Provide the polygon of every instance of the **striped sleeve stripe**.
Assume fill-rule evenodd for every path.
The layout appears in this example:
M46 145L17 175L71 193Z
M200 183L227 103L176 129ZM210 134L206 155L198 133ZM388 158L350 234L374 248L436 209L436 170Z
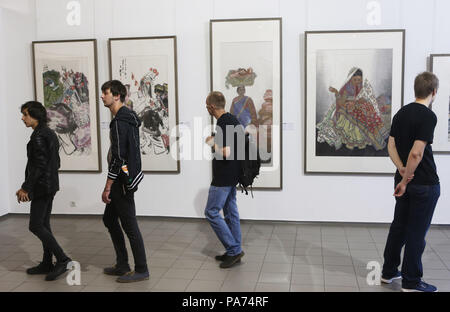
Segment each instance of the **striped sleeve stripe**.
M114 174L110 172L108 174L108 178L113 179L111 180L116 180L117 179L117 175Z
M128 189L132 189L136 187L142 180L143 179L143 175L142 170L135 178L131 184L131 185L128 186Z

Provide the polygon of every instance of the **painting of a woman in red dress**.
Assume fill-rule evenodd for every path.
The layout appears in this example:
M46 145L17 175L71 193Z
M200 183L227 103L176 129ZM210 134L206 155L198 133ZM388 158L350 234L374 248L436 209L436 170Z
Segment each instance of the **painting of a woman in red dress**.
M335 100L328 110L323 120L316 125L318 130L317 135L317 140L320 144L325 142L337 150L344 148L351 150L364 149L369 146L378 151L385 149L390 126L390 98L383 95L376 98L372 86L368 80L363 78L363 71L359 68L353 68L350 72L347 80L343 86L338 90L332 86L327 90L335 95Z

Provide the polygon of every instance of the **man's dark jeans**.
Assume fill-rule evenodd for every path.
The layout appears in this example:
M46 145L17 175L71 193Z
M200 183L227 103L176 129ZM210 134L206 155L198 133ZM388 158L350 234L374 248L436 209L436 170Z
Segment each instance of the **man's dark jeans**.
M68 258L60 247L52 233L50 225L50 216L51 214L54 195L49 195L45 196L42 196L38 198L34 198L31 202L30 213L29 230L39 238L43 245L44 252L43 263L48 264L52 263L52 255L55 255L58 262L63 262Z
M126 188L120 182L114 182L111 189L110 196L111 202L106 206L103 218L103 222L108 229L114 246L117 258L116 266L123 268L129 268L128 257L125 241L122 229L120 223L128 237L135 261L135 271L139 273L144 273L148 271L146 259L145 248L142 236L137 223L134 198L134 193L126 191Z
M423 273L422 262L421 258L426 245L425 238L427 232L430 226L432 218L440 193L440 184L435 185L408 185L405 194L401 197L396 199L394 219L391 225L384 253L383 275L387 277L394 276L397 271L401 261L401 252L403 245L405 248L401 272L402 274L402 288L415 288L421 280Z

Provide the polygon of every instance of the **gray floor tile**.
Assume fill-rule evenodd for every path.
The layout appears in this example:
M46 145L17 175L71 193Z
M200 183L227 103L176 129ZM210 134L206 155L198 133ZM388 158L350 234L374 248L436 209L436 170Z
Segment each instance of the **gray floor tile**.
M290 292L324 292L324 285L303 285L291 284Z
M322 255L325 257L350 257L351 255L350 250L348 249L337 249L333 250L333 249L322 248Z
M291 277L291 284L298 285L324 285L325 283L324 277L323 273L318 273L316 274L293 274Z
M318 265L323 265L323 256L294 256L293 259L294 264L299 264Z
M255 292L289 292L290 288L290 283L257 283L256 285Z
M337 265L352 266L353 264L351 257L339 256L324 256L324 265Z
M357 258L358 257L378 257L380 256L377 250L375 249L373 250L351 250L350 253L351 257Z
M367 287L361 288L360 286L359 291L362 292L399 292L401 291L400 287L398 290L386 288L384 287Z
M296 241L294 236L294 239L290 240L282 239L271 239L269 242L269 248L272 247L279 247L290 248L294 248L296 244Z
M296 233L295 232L293 233L273 233L271 237L271 240L290 241L295 241L296 237Z
M318 224L293 224L276 222L242 221L243 250L246 254L240 263L228 269L220 269L213 256L224 253L223 247L205 220L165 219L149 217L138 217L145 243L151 280L130 284L118 284L115 277L102 274L104 267L113 263L115 253L108 234L101 221L101 216L77 217L70 216L54 217L52 223L57 239L67 253L82 264L81 286L68 286L64 277L50 283L43 281L43 276L30 276L25 273L26 269L37 264L42 255L42 247L38 239L27 230L28 219L20 216L0 221L0 291L46 291L51 292L70 291L125 291L129 292L154 291L298 291L348 291L385 292L400 291L401 283L394 283L390 285L371 286L367 285L367 263L373 260L383 264L382 257L390 225L370 225L322 223ZM450 291L450 226L431 227L427 237L427 247L423 256L424 280L437 286L440 291ZM134 266L131 256L130 265ZM126 244L130 251L128 240Z
M14 292L42 292L51 286L47 283L47 284L42 283L42 281L39 282L25 282L21 284L17 287L12 290Z
M230 269L230 271L245 272L258 272L261 270L263 263L264 262L255 262L247 261L244 259L243 259L240 264L238 264L234 266Z
M242 244L246 247L251 246L266 247L269 245L270 241L269 239L251 239L245 238L247 239L244 239Z
M278 263L264 262L262 268L262 272L282 273L290 273L292 270L292 264L290 263Z
M445 263L440 260L427 260L429 261L424 261L422 262L424 270L433 269L448 270L447 265L446 267Z
M198 269L202 266L204 261L194 260L178 259L180 260L175 261L173 265L172 264L172 268L185 269Z
M224 281L227 276L230 272L222 270L216 269L218 270L199 270L194 277L194 280L217 281Z
M229 280L231 281L225 281L222 286L220 290L222 292L252 292L254 291L256 286L256 282L237 282L233 280Z
M293 263L294 256L281 253L267 253L264 258L264 262L278 263L282 263L287 264Z
M337 286L354 287L358 287L358 283L357 282L356 277L353 273L353 276L348 274L325 274L325 285L328 286Z
M370 236L347 236L347 240L349 244L356 243L373 243L374 241L372 237Z
M258 283L290 283L291 281L291 273L277 273L265 272L261 272L258 281Z
M155 291L174 292L181 292L185 291L191 280L181 279L160 279L156 285L151 289L151 291Z
M367 243L353 242L349 242L348 245L351 251L356 250L362 250L366 251L367 250L377 250L377 247L375 243Z
M151 279L152 278L161 278L169 269L170 268L155 267L151 268L150 266L149 271Z
M322 275L324 271L324 267L321 265L314 265L296 264L294 262L292 269L292 274L315 274L322 273Z
M349 244L346 242L324 242L322 243L322 247L323 249L336 250L348 250L349 248Z
M187 292L219 292L223 284L223 281L200 280L199 280L192 280L186 289Z
M9 292L18 287L22 284L25 283L21 280L17 281L5 281L0 279L0 292Z
M226 275L225 281L230 282L230 281L239 282L244 282L242 283L249 282L254 282L256 283L259 279L261 273L259 271L255 272L248 272L234 271L230 271L227 276Z
M359 292L359 288L358 287L340 286L335 286L329 285L331 286L325 285L325 292Z
M178 258L177 256L167 257L162 257L152 256L148 258L148 266L151 267L157 267L170 268L176 262Z
M245 251L246 254L258 254L262 255L266 254L268 247L269 246L246 246L244 251Z
M174 279L187 279L192 280L198 271L198 269L184 269L170 268L162 277L162 278L167 279L171 278Z
M116 283L112 283L105 285L89 285L84 287L81 291L82 292L113 292L117 290L120 285L118 284L120 283L114 282Z
M296 247L294 252L294 256L321 256L322 254L322 247L317 247L305 248L299 247L301 248Z
M325 275L326 274L342 273L351 274L355 274L355 269L353 266L339 265L325 265L324 268Z
M151 276L149 280L139 281L141 282L129 283L119 283L119 287L114 291L118 292L147 292L151 290L159 281L160 280L159 278L155 278Z
M88 283L83 277L85 276L82 276L82 283L83 283L87 282L87 286L104 286L116 283L117 276L111 276L103 274L99 274L95 276L91 278L91 279Z
M46 288L44 292L80 292L86 287L83 285L79 285L81 286L76 285L70 286L68 285L54 284Z
M449 270L433 269L429 269L425 267L424 266L424 270L423 275L424 279L443 280L450 280L450 272Z
M10 272L2 276L1 281L4 282L12 282L19 281L24 282L27 278L27 276L25 272L18 272L10 271Z
M297 238L297 245L299 242L303 243L314 244L319 244L319 246L322 242L322 238L320 234L319 235L311 234L313 235L307 234L297 234L296 240Z

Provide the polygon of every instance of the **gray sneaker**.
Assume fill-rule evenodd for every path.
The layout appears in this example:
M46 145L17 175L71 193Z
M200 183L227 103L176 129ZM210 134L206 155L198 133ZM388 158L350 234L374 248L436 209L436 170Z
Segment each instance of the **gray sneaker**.
M123 267L117 267L117 265L114 265L116 266L104 268L103 273L107 275L120 276L124 275L131 271L132 270L128 267L129 268Z
M133 271L131 272L129 272L124 275L117 278L116 281L120 283L129 283L142 281L150 279L149 278L149 273L148 271L144 273L140 273Z

